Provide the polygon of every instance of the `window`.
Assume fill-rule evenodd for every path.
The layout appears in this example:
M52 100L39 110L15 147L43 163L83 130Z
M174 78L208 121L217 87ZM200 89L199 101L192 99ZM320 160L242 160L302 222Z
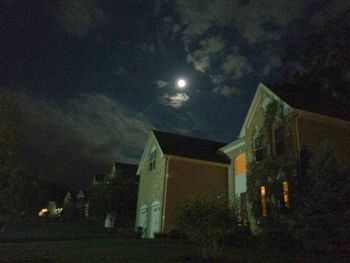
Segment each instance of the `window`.
M261 134L258 134L254 139L254 151L255 161L258 162L263 160L263 138Z
M289 197L289 190L288 183L287 181L283 181L282 183L283 195L283 200L285 207L290 208Z
M279 126L274 127L273 132L273 146L274 154L277 155L282 154L285 152L284 141L284 135L283 128L281 125L277 125Z
M235 175L237 176L241 175L246 174L246 157L244 153L243 153L239 155L238 155L235 160Z
M149 157L149 171L151 171L155 169L156 165L156 150L152 150Z
M266 190L265 186L261 186L260 189L261 205L262 212L262 216L267 216L267 212L266 195Z

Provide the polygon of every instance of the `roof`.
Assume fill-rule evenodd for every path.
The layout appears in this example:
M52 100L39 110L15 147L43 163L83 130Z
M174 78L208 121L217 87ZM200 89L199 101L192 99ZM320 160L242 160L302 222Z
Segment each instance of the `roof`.
M301 88L291 84L285 85L269 86L269 89L277 95L284 101L289 105L294 108L331 117L338 118L343 120L350 121L350 103L344 103L341 98L336 96L332 96L319 88L309 89L311 88Z
M194 159L226 164L229 164L230 162L229 158L223 153L218 150L227 144L208 140L200 139L182 135L153 130L155 136L163 153L163 154L189 158Z

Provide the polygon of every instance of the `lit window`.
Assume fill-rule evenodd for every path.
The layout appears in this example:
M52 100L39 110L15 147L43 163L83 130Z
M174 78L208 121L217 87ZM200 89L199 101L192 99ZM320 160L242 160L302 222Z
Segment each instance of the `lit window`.
M266 197L266 190L265 186L261 186L260 189L261 204L262 212L262 216L267 216L267 212Z
M254 138L254 147L255 161L257 162L263 160L263 138L261 134Z
M284 205L288 208L290 208L289 197L289 191L288 182L287 181L283 181L282 184L283 193L283 197Z
M239 175L246 174L246 157L244 153L242 154L240 154L237 158L236 156L235 163L235 175L237 176Z
M274 154L276 155L283 154L285 151L284 142L284 138L283 127L280 125L279 125L273 129L273 139L274 145L273 150L274 148Z
M155 169L156 165L156 150L154 150L150 153L149 162L149 171L151 171Z

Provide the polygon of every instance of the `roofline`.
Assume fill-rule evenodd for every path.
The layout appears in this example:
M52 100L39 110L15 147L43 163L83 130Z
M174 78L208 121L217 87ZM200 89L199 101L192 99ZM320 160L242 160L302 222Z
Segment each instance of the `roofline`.
M229 151L230 152L239 148L245 145L245 141L243 137L241 138L239 138L232 142L228 144L223 147L222 146L219 150L225 153L226 155Z
M165 134L172 135L176 136L183 137L194 140L210 142L211 143L215 143L219 144L224 145L227 143L225 142L212 140L203 138L195 137L189 135L178 133L168 132L160 130L152 129L152 132L157 132Z
M252 101L250 105L249 109L243 124L239 135L239 138L241 138L245 136L245 127L250 125L249 124L251 119L251 117L255 111L258 104L258 100L260 99L260 96L259 96L262 90L263 90L267 93L272 97L277 100L279 100L283 102L283 103L291 108L293 108L282 99L265 85L261 81L258 86Z
M197 159L186 157L175 155L164 155L164 157L171 159L179 159L192 162L203 163L218 166L229 167L230 165L230 163L224 163L220 162L210 161L205 160Z
M311 118L312 116L312 119L318 121L322 121L330 124L335 125L342 127L350 128L350 121L334 117L329 116L322 114L312 112L303 110L298 108L293 108L295 112L297 112L301 114L301 117Z
M150 144L153 138L154 138L155 141L157 146L160 149L161 155L162 158L164 155L164 154L161 148L153 131L154 130L151 130L147 140L146 146L143 153L137 170L136 175L140 175L141 169L145 161L147 155L149 151Z

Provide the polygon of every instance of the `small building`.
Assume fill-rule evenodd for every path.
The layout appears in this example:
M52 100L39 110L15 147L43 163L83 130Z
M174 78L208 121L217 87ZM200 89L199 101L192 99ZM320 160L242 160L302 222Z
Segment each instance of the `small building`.
M153 238L155 233L163 233L168 232L175 228L175 215L177 206L182 204L197 197L204 197L227 198L228 182L228 171L230 160L223 154L217 150L225 145L222 143L153 130L150 134L137 171L140 178L139 185L137 206L136 227L142 227L143 231L143 236L147 238Z

